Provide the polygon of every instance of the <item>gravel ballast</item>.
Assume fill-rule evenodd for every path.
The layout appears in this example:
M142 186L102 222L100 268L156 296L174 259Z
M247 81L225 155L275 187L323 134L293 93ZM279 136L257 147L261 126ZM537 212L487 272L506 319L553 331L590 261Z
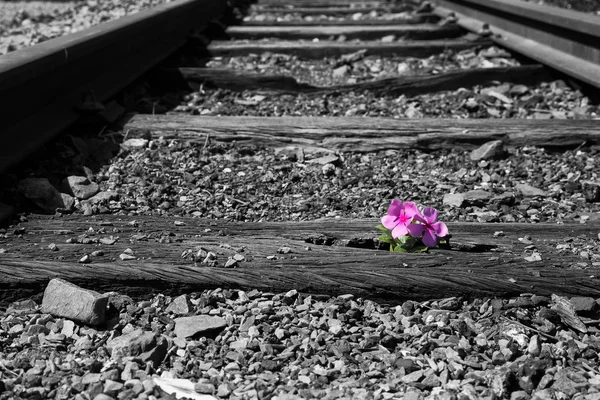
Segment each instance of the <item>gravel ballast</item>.
M139 399L172 398L159 388L169 382L183 387L186 379L193 396L199 393L229 399L337 399L342 398L365 399L595 399L600 397L600 375L597 370L599 348L597 302L594 298L550 298L528 294L512 299L477 299L472 301L450 298L418 303L409 301L397 306L385 306L346 295L332 298L304 296L294 291L279 294L218 289L174 298L159 295L149 300L138 302L116 293L107 293L109 306L104 324L92 326L47 313L52 300L45 300L42 308L30 301L13 304L0 319L2 350L1 383L5 391L0 398L10 398ZM61 295L70 295L63 286Z

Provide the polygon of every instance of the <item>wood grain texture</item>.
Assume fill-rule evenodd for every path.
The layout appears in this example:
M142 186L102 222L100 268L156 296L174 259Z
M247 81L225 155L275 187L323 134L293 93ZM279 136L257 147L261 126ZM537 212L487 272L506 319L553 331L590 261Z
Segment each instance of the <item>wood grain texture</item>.
M257 20L247 20L243 21L243 26L347 26L366 25L370 26L375 25L386 25L390 24L397 25L409 25L425 23L432 23L440 21L440 17L432 13L416 14L409 17L377 19L347 20L342 21L334 19L330 20L326 19L316 19L308 20L304 19L284 20L267 20L263 21Z
M329 7L305 7L301 6L289 7L266 7L261 8L261 11L267 11L271 13L282 13L284 14L295 13L303 15L320 15L343 16L359 13L367 14L373 11L384 13L400 13L408 11L412 8L408 6L381 6L373 5L375 6L357 7L343 7L339 6Z
M313 0L293 0L284 2L286 6L301 7L328 8L331 7L354 7L352 8L362 7L381 6L386 4L388 2L382 1L349 0L329 0L325 1ZM282 7L282 0L261 0L256 3L257 6L264 7Z
M600 125L595 120L530 120L508 119L394 119L390 118L332 117L228 117L169 115L135 115L124 121L124 128L132 135L150 133L152 137L164 136L165 138L205 142L207 134L212 141L235 142L241 145L251 145L275 147L297 146L309 151L366 152L415 148L427 150L459 148L473 148L492 140L502 140L506 146L539 146L562 149L568 147L600 144Z
M310 40L315 38L324 39L332 37L343 36L347 39L356 39L367 40L378 39L390 35L407 40L427 40L455 38L464 35L465 31L456 25L447 25L441 26L433 24L405 25L390 25L324 26L237 26L229 27L225 32L231 39L252 39L275 38L285 40L292 40L301 39Z
M334 57L364 49L368 50L366 55L393 55L405 57L427 57L448 50L460 51L465 49L491 46L493 42L485 39L479 40L450 39L444 40L407 41L391 43L384 43L380 41L346 42L327 41L311 42L289 41L214 41L208 47L208 52L213 56L226 56L230 57L247 55L251 53L257 53L270 52L295 55L301 58L310 59L316 59L326 57Z
M289 223L242 223L184 218L106 216L102 217L73 216L60 218L39 216L21 225L25 230L24 234L7 236L0 243L8 252L0 255L0 300L7 301L41 292L52 277L60 277L82 286L102 291L116 291L137 296L155 291L173 294L219 287L264 290L279 292L295 289L306 293L335 295L346 293L390 303L397 303L406 299L427 299L451 296L510 296L525 293L600 296L600 287L591 275L598 276L600 269L583 264L577 255L558 252L555 248L558 239L596 235L600 226L533 224L449 224L452 239L450 249L436 249L427 254L392 254L384 250L374 250L377 220L323 220ZM200 248L214 252L221 267L233 254L242 254L246 259L236 268L210 267L181 256L185 250L195 252ZM527 262L525 245L517 239L529 234L542 256L542 261ZM90 242L108 236L119 237L115 244L66 244L68 238L86 238ZM99 249L106 255L94 258L92 264L81 264L76 261L83 255ZM127 248L132 248L137 260L120 261L117 256ZM54 242L60 251L50 251L46 246ZM504 231L505 237L493 237L495 231ZM283 255L280 250L284 246L291 250ZM175 219L185 225L174 225Z
M514 84L532 84L549 80L550 72L539 64L514 67L494 68L484 68L453 71L432 75L398 76L350 84L336 85L328 87L318 87L296 81L293 77L280 75L268 75L257 73L250 73L220 68L181 68L165 71L165 77L176 75L184 80L210 84L217 87L235 91L254 90L270 90L286 93L302 93L319 95L323 94L367 91L380 95L400 95L413 96L447 90L456 90L463 87L472 87L478 85L486 86L501 82L510 82Z

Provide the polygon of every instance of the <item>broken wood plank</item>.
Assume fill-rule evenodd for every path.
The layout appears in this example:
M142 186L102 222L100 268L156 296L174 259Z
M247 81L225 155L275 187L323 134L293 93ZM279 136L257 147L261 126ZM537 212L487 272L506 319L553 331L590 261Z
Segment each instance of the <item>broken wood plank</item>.
M485 68L453 71L432 75L398 76L350 84L336 85L328 87L318 87L296 81L293 77L281 75L266 75L220 68L188 68L166 69L157 71L156 75L163 79L170 77L181 80L211 85L220 88L236 91L252 90L273 91L287 93L303 93L320 95L330 93L360 92L367 91L380 95L400 95L413 96L448 90L456 90L462 88L470 88L477 85L487 86L498 82L510 82L514 84L534 84L550 80L551 73L541 65L536 64L515 67Z
M417 25L388 25L328 26L305 26L299 27L289 26L285 27L271 26L233 26L226 29L226 34L233 39L249 39L253 40L267 38L275 38L284 40L303 39L309 40L315 38L324 39L332 37L343 36L349 39L359 39L364 40L379 39L385 36L393 35L397 38L401 38L405 40L427 40L456 38L466 33L463 29L454 24L450 24L441 26L433 24L421 24Z
M204 142L209 135L211 141L234 142L242 146L249 145L275 147L297 146L309 150L351 152L366 152L414 148L426 150L445 149L470 149L492 140L502 140L506 146L540 146L560 149L582 145L600 145L600 124L593 120L462 119L406 119L350 117L275 117L267 118L243 116L238 117L191 116L185 115L135 115L124 123L124 129L134 135L136 131L140 134L150 133L153 137Z
M301 58L312 59L327 57L335 57L365 49L367 51L366 55L376 55L389 56L393 55L405 57L427 57L448 50L459 51L471 48L490 46L494 43L486 39L473 40L457 39L447 40L407 41L388 43L377 41L349 42L323 41L316 42L288 41L214 41L208 47L209 53L213 56L242 56L254 53L270 52L296 55Z
M254 19L252 20L243 20L243 26L345 26L366 25L370 26L375 25L411 25L425 23L435 23L439 21L440 17L432 13L427 14L417 14L406 17L402 17L374 19L345 20L329 19L309 19L278 20L268 19L263 21Z
M379 220L327 219L307 222L281 223L246 223L185 218L169 219L136 215L130 217L109 215L96 217L74 216L63 217L31 216L28 222L21 223L19 234L8 234L1 242L7 252L0 255L0 299L5 302L21 297L40 293L51 278L59 277L88 288L137 295L158 291L171 294L221 287L248 290L253 288L277 292L295 289L305 293L335 295L350 293L363 297L396 304L407 299L421 300L454 296L513 296L527 291L542 295L600 296L600 288L594 278L600 271L573 254L556 250L556 243L568 237L587 238L592 241L600 225L582 224L494 224L448 223L452 237L450 249L432 249L429 254L394 254L384 250L376 250L378 232L373 228ZM518 240L524 235L530 235L543 260L529 262L524 259L527 244ZM209 266L189 258L201 248L214 253L219 266ZM99 249L106 255L93 258L91 265L76 262L83 255ZM245 256L236 268L222 268L226 261L236 253ZM131 248L137 259L123 262L118 257L127 248ZM113 245L101 244L99 238L119 237ZM51 252L46 246L54 242L60 250ZM495 231L503 231L505 236L493 237Z

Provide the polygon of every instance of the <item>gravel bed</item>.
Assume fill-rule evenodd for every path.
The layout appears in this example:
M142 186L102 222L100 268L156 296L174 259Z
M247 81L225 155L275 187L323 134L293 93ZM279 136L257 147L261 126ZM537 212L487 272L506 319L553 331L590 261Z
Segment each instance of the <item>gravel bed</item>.
M71 33L79 31L101 23L117 19L163 3L167 3L172 0L87 0L74 2L44 2L40 1L26 2L0 2L0 55Z
M516 222L583 222L599 219L600 205L592 187L585 186L584 182L600 182L597 166L600 149L591 148L553 153L539 148L508 149L505 159L472 161L468 150L422 152L415 150L377 152L366 155L348 153L334 154L330 160L321 161L318 153L305 153L295 148L281 151L230 144L193 143L158 139L143 143L141 148L120 151L111 161L97 162L114 154L120 147L109 140L102 142L95 138L79 139L76 147L69 136L44 150L55 159L41 157L35 164L3 177L0 201L24 211L43 212L38 201L28 199L21 182L29 176L44 178L65 193L63 178L70 175L88 177L97 187L95 192L111 193L112 200L99 203L79 199L72 210L79 213L116 213L130 215L187 215L210 218L246 221L280 221L309 220L324 217L378 217L384 214L391 199L396 198L438 208L445 221ZM444 196L461 192L467 199L458 203ZM471 190L485 191L476 199L469 199Z
M62 315L61 310L50 314L51 302L44 299L42 311L33 300L12 304L0 317L0 383L3 392L0 398L111 399L174 399L163 391L166 383L189 387L188 398L202 394L225 399L433 399L597 399L600 395L600 374L597 369L600 348L598 300L591 298L551 298L528 294L512 299L477 299L472 301L450 298L418 303L411 301L392 307L346 295L333 298L306 296L293 291L281 294L217 289L173 298L160 295L144 301L136 301L116 293L109 294L106 324L90 326Z

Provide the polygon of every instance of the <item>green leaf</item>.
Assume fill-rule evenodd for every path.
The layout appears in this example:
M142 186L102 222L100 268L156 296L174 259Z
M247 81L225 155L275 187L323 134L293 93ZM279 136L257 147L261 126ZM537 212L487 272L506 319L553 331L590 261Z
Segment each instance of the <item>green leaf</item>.
M403 253L407 253L408 251L404 248L401 246L397 245L395 246L394 246L392 251L394 252Z
M382 231L387 233L388 232L392 232L386 228L381 224L380 224L375 227L375 228Z
M393 243L394 239L387 235L380 235L378 238L379 241L385 243Z
M414 253L423 253L428 251L428 247L424 246L417 246L413 248L411 252Z

